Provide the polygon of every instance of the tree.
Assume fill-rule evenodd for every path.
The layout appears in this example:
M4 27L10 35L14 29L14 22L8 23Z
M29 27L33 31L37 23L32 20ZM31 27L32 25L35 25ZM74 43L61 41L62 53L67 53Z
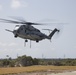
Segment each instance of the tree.
M9 64L10 67L14 67L15 65L15 61L13 60L11 60Z
M39 64L39 60L35 58L33 60L33 65L38 65Z
M21 65L24 66L29 66L33 65L33 60L31 56L29 56L23 55L23 56L18 58L18 63L19 61Z
M10 62L8 59L4 59L2 62L3 67L4 66L8 66Z

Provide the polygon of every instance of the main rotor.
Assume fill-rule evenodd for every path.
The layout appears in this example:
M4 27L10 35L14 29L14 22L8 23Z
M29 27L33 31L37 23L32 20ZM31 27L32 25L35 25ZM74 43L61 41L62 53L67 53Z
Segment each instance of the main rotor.
M9 23L17 24L21 25L19 24L24 25L30 25L28 26L33 25L44 25L40 23L28 22L24 20L17 19L15 20L11 20L0 18L0 22Z

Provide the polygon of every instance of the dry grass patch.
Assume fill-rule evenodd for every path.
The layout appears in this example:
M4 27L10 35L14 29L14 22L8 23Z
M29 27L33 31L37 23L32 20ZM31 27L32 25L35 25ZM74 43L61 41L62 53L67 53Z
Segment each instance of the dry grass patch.
M62 69L62 71L66 70L70 71L68 70L72 71L73 69L75 71L76 70L76 66L30 66L28 67L12 67L4 68L0 68L0 75L5 74L14 74L28 72L36 72L41 71L39 72L44 71L61 71Z

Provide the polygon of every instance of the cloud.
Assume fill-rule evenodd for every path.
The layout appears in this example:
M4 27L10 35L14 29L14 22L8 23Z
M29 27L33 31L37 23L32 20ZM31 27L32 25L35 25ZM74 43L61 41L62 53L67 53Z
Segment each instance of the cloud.
M21 5L21 4L19 0L12 0L11 7L16 9L22 6Z
M11 8L16 9L23 7L27 7L27 3L24 2L19 0L12 0L11 4Z
M0 5L0 10L2 10L2 5Z

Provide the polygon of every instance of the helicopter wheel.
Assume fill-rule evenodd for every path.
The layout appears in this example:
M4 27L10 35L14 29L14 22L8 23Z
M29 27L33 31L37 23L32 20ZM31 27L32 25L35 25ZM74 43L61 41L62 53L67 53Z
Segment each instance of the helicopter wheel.
M36 42L39 42L39 40L36 40Z
M17 34L13 37L17 38L18 35Z
M25 42L28 42L28 40L25 40Z

